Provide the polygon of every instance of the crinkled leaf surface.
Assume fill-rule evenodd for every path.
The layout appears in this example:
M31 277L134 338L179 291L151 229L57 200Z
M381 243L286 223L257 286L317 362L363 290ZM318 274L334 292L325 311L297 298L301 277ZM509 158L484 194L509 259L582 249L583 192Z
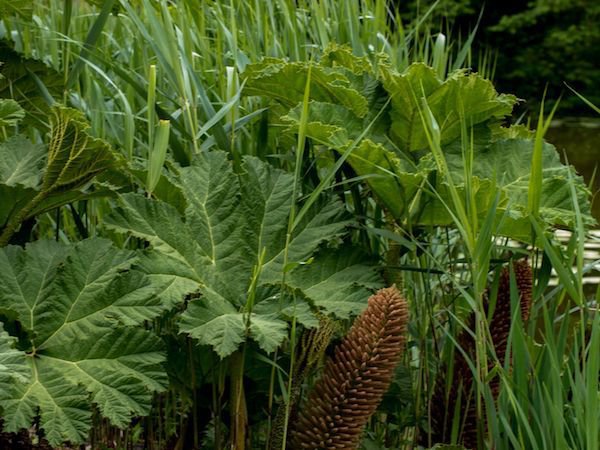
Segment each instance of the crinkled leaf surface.
M12 216L27 205L37 194L37 190L41 182L42 170L45 161L46 153L44 146L32 143L23 136L15 136L0 144L0 200L0 230Z
M24 376L8 380L0 375L0 405L4 412L4 425L7 432L29 427L38 413L49 442L56 446L65 441L76 443L84 441L91 426L91 402L97 404L101 413L119 427L126 427L133 416L148 414L153 392L164 390L167 383L166 375L160 365L165 359L162 342L154 334L134 326L162 314L169 305L159 299L168 285L151 283L148 277L135 268L137 254L114 248L110 242L102 239L91 239L69 247L50 241L37 241L24 248L10 246L0 249L0 310L11 313L29 334L30 346L27 352L16 352L5 335L0 333L0 360L19 365Z
M16 339L4 331L2 322L0 325L0 384L4 386L10 384L14 381L18 383L26 383L29 381L30 371L24 357L24 352L20 351L15 348L16 343ZM0 400L4 394L0 392Z
M92 179L101 173L118 165L118 158L107 143L88 134L88 126L80 112L69 108L55 107L51 111L51 126L50 141L47 149L42 144L35 144L22 136L15 136L0 144L0 198L12 201L0 201L0 231L13 220L14 232L21 222L50 209L93 195L106 194L107 190L100 190L94 193L81 191Z
M0 183L9 186L14 187L18 185L28 188L37 189L41 181L42 173L46 156L46 151L43 145L39 144L33 144L30 140L23 136L15 136L0 144Z
M52 109L51 122L51 139L48 150L47 164L43 179L42 191L53 191L75 189L83 186L100 173L116 165L116 156L111 150L109 145L103 140L94 138L87 133L89 126L80 112L70 108L56 107Z
M392 109L391 114L392 123L390 134L403 150L407 151L414 150L427 146L419 111L419 102L422 97L426 98L439 89L442 83L437 77L433 69L420 62L409 66L404 73L399 74L386 67L380 69L384 86L391 98Z
M139 263L151 279L170 283L169 300L174 302L188 294L199 292L201 297L191 301L181 318L180 330L194 337L202 344L210 345L222 357L229 355L249 336L265 351L272 352L286 338L289 309L261 309L262 295L256 295L256 313L246 303L253 275L259 277L255 285L259 289L279 283L279 291L293 289L305 290L323 281L321 275L305 276L298 286L281 285L285 273L291 277L299 268L307 266L307 272L320 270L319 263L306 264L322 245L343 235L350 222L344 216L343 204L335 200L317 202L293 232L288 245L286 266L285 250L287 226L292 204L293 176L251 157L244 158L241 174L236 174L224 151L200 154L190 167L180 168L178 181L187 203L184 215L167 203L134 194L122 195L118 206L106 220L108 226L120 232L128 233L148 241L154 250ZM343 271L337 277L332 273L329 278L331 288L341 290L354 283L356 273L344 273L343 268L332 265L331 271ZM357 296L362 297L364 305L369 294L368 284L364 283L357 290ZM300 301L310 301L308 295L301 296ZM369 274L369 265L362 264L364 271ZM345 310L346 314L359 308L352 307ZM304 309L305 321L310 322L306 315L311 312ZM356 306L356 298L349 302Z
M244 89L246 95L266 95L276 98L283 103L289 106L295 106L302 101L307 80L310 63L296 62L289 63L273 58L266 58L260 63L252 64L248 66L245 73L249 77ZM313 65L311 72L311 79L310 84L311 96L314 100L341 104L359 117L363 117L368 111L368 100L352 86L349 78L339 71L331 70L322 66Z
M21 108L17 102L11 99L0 99L0 126L14 126L25 117L25 111Z
M369 262L370 258L361 252L348 247L334 251L327 251L310 264L302 266L291 272L288 283L292 287L298 289L315 304L328 313L344 318L361 312L364 308L364 288L377 289L380 285L380 278L374 267L364 264Z
M262 285L257 291L257 295L258 301L253 310L255 314L272 317L277 316L290 321L294 318L306 328L314 328L319 326L319 320L314 311L314 304L307 298L303 296L299 290L291 289L281 290L281 284L275 285Z
M492 205L498 200L496 223L500 234L523 240L530 239L527 211L527 192L533 146L530 132L522 127L501 128L502 120L510 114L517 99L511 95L497 94L491 82L476 74L458 71L441 81L433 69L417 62L399 74L384 60L379 61L376 71L365 59L353 56L348 48L333 46L326 50L320 64L327 73L337 73L366 98L373 110L389 99L389 106L376 118L379 108L361 116L333 96L311 95L305 134L321 145L343 153L353 146L347 161L358 175L365 179L378 200L400 221L406 220L415 225L452 225L454 208L447 177L451 177L459 196L465 197L464 159L463 148L473 148L473 159L470 185L481 224ZM546 144L544 150L541 216L548 225L574 226L574 219L570 180L574 183L576 195L586 224L595 223L590 213L589 192L580 177L560 162L553 147ZM277 94L271 95L269 85L261 85L272 69L277 73L284 71L285 61L271 60L246 72L252 92L270 97L286 110L280 120L288 126L286 133L297 133L301 118L301 106ZM422 114L426 105L439 128L439 139L449 172L440 173L431 153ZM371 125L360 143L355 140ZM290 77L295 76L291 68L287 73Z
M245 339L246 329L246 321L249 321L249 334L265 352L273 352L287 336L287 323L279 318L277 313L265 314L259 314L253 313L248 316L220 297L213 297L209 291L203 291L203 296L201 300L191 303L186 314L182 317L180 329L196 339L199 343L212 346L222 358L234 352Z
M3 39L0 43L0 87L0 98L15 100L25 112L24 124L32 125L45 131L47 130L47 117L50 112L53 99L60 99L64 91L64 76L40 60L26 57L14 50L12 41ZM32 4L31 0L0 0L9 9L5 12L13 13L9 10L27 11L22 5L27 3Z

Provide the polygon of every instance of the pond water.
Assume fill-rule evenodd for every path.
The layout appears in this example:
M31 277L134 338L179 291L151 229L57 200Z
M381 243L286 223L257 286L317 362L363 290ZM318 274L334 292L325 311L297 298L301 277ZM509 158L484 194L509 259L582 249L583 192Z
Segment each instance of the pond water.
M592 205L592 213L598 222L600 224L600 119L570 119L566 118L553 121L546 135L546 140L556 146L564 163L565 157L575 167L579 174L583 176L588 185L593 181L591 188L593 196ZM585 264L594 267L584 278L586 295L592 299L600 281L600 231L600 225L597 225L597 230L592 231L585 244ZM564 232L563 240L568 240L570 233Z
M553 121L546 135L546 140L554 144L564 160L565 153L568 160L584 178L588 184L595 177L592 189L594 196L592 204L592 213L600 224L600 118L581 118L573 119L565 118ZM597 171L594 177L594 169Z

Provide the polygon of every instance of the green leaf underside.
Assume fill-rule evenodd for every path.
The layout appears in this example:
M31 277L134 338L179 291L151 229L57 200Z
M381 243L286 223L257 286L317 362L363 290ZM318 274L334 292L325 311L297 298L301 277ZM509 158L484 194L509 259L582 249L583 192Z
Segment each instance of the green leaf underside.
M84 441L91 426L91 401L97 405L101 413L116 426L127 427L132 417L149 413L153 392L164 390L167 384L166 375L160 364L165 360L162 341L150 332L134 327L161 314L169 305L159 301L165 285L153 285L147 276L133 267L138 258L134 253L116 249L108 240L90 239L69 247L50 241L37 241L24 248L10 246L0 249L0 283L7 288L0 293L0 310L11 312L30 335L31 353L17 352L0 332L0 392L0 405L4 412L4 427L7 432L29 427L38 414L49 442L56 447L66 440L76 444ZM6 360L27 368L11 379L3 377L1 367Z
M52 109L51 122L51 140L49 145L46 169L43 178L42 191L54 191L74 189L82 187L98 174L116 165L116 158L109 146L105 141L91 137L86 131L89 126L80 112L69 108L57 107Z
M0 202L0 232L8 223L13 233L23 221L54 208L92 196L101 196L111 192L106 189L84 192L83 190L99 174L118 165L118 158L106 142L92 137L87 132L88 125L79 111L62 107L54 107L49 111L51 126L50 141L47 148L40 144L34 144L23 136L15 136L0 144L0 198L11 198L10 202Z
M229 355L249 336L266 352L273 352L286 338L289 312L282 309L261 312L259 299L256 304L257 312L247 311L246 298L255 269L263 254L257 287L279 284L279 288L307 290L311 287L310 276L306 275L302 286L283 286L286 234L292 199L293 176L252 157L244 158L241 175L235 173L224 151L200 154L189 167L181 168L178 183L188 204L183 215L169 204L134 194L122 195L118 206L106 220L107 225L117 231L130 234L148 241L154 250L141 258L139 265L152 280L171 281L168 297L173 303L194 292L199 292L202 298L190 302L180 321L180 330L197 339L200 344L210 345L222 357ZM343 235L350 222L344 218L343 206L339 201L331 200L316 204L294 231L287 249L288 265L300 267L314 255L320 246ZM362 298L362 307L355 297L349 300L354 306L343 309L345 316L365 307L371 285L365 283L358 288L356 296ZM354 273L347 276L331 277L330 283L342 292L345 285L352 285ZM316 271L319 266L315 261L314 285L322 281ZM313 324L310 311L304 311L305 322ZM362 264L363 271L370 272L369 266ZM315 301L313 307L326 309ZM296 269L288 273L291 281ZM309 273L313 264L305 264Z

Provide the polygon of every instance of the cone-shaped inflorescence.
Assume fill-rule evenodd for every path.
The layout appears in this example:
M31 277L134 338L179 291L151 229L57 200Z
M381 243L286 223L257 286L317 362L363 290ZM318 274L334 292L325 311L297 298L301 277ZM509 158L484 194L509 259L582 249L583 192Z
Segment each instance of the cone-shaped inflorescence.
M408 318L408 306L395 286L379 291L369 299L367 308L355 321L348 334L336 349L333 357L327 361L323 375L317 382L306 403L292 427L288 449L356 449L363 429L370 416L374 413L391 382L395 368L400 360L403 351Z
M478 418L475 398L473 374L463 353L457 348L455 352L451 375L445 367L440 369L431 403L432 444L439 443L450 443L455 410L459 411L460 426L462 430L459 441L467 450L477 448L477 427L485 418ZM510 269L506 266L501 272L495 304L490 304L488 291L484 296L484 305L486 314L493 307L493 312L489 326L490 333L496 356L499 362L504 366L511 321ZM512 263L518 290L522 320L526 321L529 317L532 295L532 269L526 261L517 261ZM476 360L476 345L471 333L463 331L457 339L459 347L466 353L471 361ZM500 379L495 377L488 383L495 400L498 395L500 387ZM473 334L475 330L475 319L473 313L466 323ZM489 371L495 363L495 359L489 358ZM447 390L447 384L449 375L451 383Z

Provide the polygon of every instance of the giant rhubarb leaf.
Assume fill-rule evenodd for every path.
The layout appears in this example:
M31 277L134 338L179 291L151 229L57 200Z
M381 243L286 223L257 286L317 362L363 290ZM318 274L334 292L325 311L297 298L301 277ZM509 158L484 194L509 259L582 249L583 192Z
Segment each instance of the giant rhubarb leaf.
M118 158L107 143L102 140L94 138L87 133L88 125L80 112L68 108L56 107L52 109L50 141L47 148L43 145L33 143L22 136L15 136L0 144L0 193L3 199L10 198L10 202L0 201L0 247L5 245L22 222L34 216L67 203L84 198L90 194L82 191L92 179L101 173L117 165Z
M459 71L453 73L445 80L438 79L435 71L423 64L413 64L400 74L381 58L376 69L366 59L353 56L348 48L331 46L325 52L319 64L312 70L327 73L329 78L319 80L334 90L340 81L364 97L372 110L361 114L334 96L321 94L328 90L322 87L310 98L305 133L318 145L342 153L353 148L346 160L357 174L366 180L375 196L397 220L409 222L413 225L451 225L456 214L456 206L449 190L450 178L459 196L467 203L464 148L472 153L471 192L469 201L475 206L481 223L490 209L495 206L497 233L524 240L530 239L530 229L527 217L527 192L533 145L528 132L519 127L501 128L502 120L511 113L516 97L497 93L491 82L478 75ZM571 226L575 224L570 183L572 182L585 223L594 223L590 213L589 193L582 180L572 170L561 163L553 146L545 145L544 150L541 216L547 225ZM287 133L297 133L301 120L302 107L300 95L272 91L271 81L281 73L306 81L307 64L269 60L247 68L246 94L270 96L279 106L273 111L284 110L279 120L288 127L279 127ZM428 118L439 127L439 142L448 170L439 168L429 148L428 126L425 120L425 104L431 114Z
M0 406L3 412L4 430L11 431L29 427L37 415L49 441L55 447L66 441L79 443L84 441L91 426L91 402L97 405L102 415L118 427L127 427L132 417L149 413L153 392L162 391L167 385L166 375L160 366L164 358L162 341L150 332L134 327L157 316L170 305L160 301L160 295L168 286L151 282L146 276L134 267L137 257L134 253L117 249L107 240L91 239L69 247L50 241L40 241L30 244L24 249L12 245L0 250L0 310L7 317L19 322L27 334L27 347L17 351L15 340L0 330Z
M0 45L0 98L15 100L25 112L25 125L32 125L45 131L47 130L47 117L55 100L62 98L65 89L64 85L65 81L64 76L41 60L25 56L15 50L12 40L2 38ZM0 0L0 19L5 14L22 13L26 15L31 13L32 0ZM30 4L28 9L26 3Z
M169 284L169 288L162 298L175 303L190 293L199 292L201 297L191 301L181 318L180 329L204 344L211 345L222 358L230 354L249 336L265 351L272 352L287 336L286 318L290 318L289 297L294 293L305 324L310 324L306 306L332 311L325 300L347 306L336 311L344 317L365 307L356 299L369 297L367 287L377 286L378 277L373 268L356 259L337 256L329 263L319 257L318 248L342 236L350 222L345 218L343 205L335 200L317 202L293 232L286 247L287 228L293 200L293 176L251 157L244 158L241 174L236 174L223 151L200 154L190 167L180 168L178 182L188 203L183 215L171 204L134 194L121 195L119 205L106 220L108 226L120 232L129 233L150 243L154 250L140 263L149 277ZM256 294L269 291L263 287L278 285L275 296ZM328 249L334 256L343 250ZM252 305L248 303L248 297L253 297Z
M308 76L309 63L293 62L286 62L273 58L267 58L260 63L250 65L247 70L249 82L245 85L245 92L249 95L268 95L276 98L283 103L293 107L302 100ZM322 66L313 66L310 77L311 83L311 94L315 100L341 104L360 117L364 116L368 111L367 99L351 85L350 79L342 73Z
M0 126L14 126L25 117L25 112L19 105L16 101L7 99L0 99Z

